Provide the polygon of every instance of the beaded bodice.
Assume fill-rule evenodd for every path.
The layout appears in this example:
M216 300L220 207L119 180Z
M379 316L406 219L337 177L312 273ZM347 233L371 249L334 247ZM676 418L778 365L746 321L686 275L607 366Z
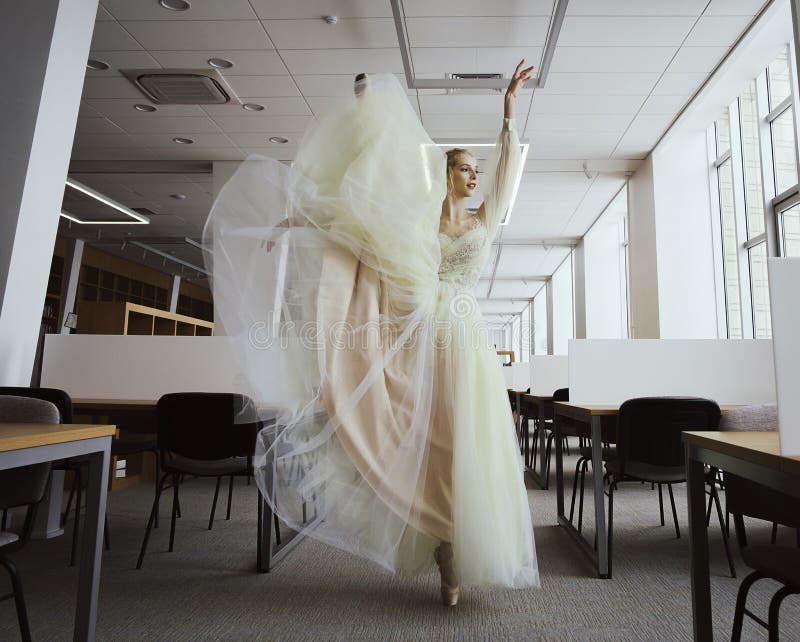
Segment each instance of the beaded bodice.
M455 238L439 232L439 240L441 252L441 261L438 273L440 281L447 281L463 288L471 288L475 286L482 270L484 259L484 250L487 243L487 229L482 220L477 216L473 216L471 226L468 231Z

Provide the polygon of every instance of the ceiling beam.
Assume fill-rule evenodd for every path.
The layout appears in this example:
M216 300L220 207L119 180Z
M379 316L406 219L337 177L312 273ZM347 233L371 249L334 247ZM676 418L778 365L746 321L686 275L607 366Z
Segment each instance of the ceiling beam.
M572 248L576 246L580 243L581 239L577 237L565 237L563 238L549 238L511 239L503 240L502 245L507 246L538 247L567 247ZM492 244L499 244L499 241Z
M89 160L82 161L74 160L70 162L68 173L73 174L211 174L213 170L212 162L208 161L96 161Z
M552 277L548 275L534 275L528 276L522 275L524 276L507 276L499 277L495 276L493 280L496 282L522 281L535 283L538 282L547 282ZM481 277L478 281L489 281L493 279L490 277Z

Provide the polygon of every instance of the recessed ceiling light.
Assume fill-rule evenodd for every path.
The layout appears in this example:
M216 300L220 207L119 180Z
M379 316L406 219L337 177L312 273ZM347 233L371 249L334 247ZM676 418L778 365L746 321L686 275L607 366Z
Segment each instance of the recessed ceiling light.
M135 104L134 109L141 112L154 112L158 109L154 106L146 104Z
M269 141L273 143L279 144L283 144L288 143L288 139L282 137L274 136L269 138Z
M159 5L166 9L173 11L184 11L189 10L190 6L189 2L182 0L159 0Z
M221 58L211 58L206 62L212 67L216 69L228 69L233 67L234 63L229 60Z
M330 25L336 25L338 21L338 17L334 15L329 15L324 17L325 22Z
M181 144L192 144L195 142L192 139L183 137L175 137L172 139L174 143Z
M93 59L87 59L87 67L88 69L100 71L109 69L109 65L101 60Z
M242 105L243 109L249 111L260 111L264 110L264 106L259 104L253 103L246 103Z
M174 194L170 194L170 197L174 199L180 200L184 200L187 198L185 194L179 193L172 193Z

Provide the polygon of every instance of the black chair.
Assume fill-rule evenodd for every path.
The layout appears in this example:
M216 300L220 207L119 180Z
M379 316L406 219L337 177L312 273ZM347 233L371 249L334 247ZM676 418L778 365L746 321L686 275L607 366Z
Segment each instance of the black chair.
M257 419L252 401L243 395L227 393L173 393L162 396L158 401L156 413L157 421L158 449L162 474L159 480L136 568L142 567L152 527L159 508L160 497L169 480L173 489L172 515L168 551L173 551L176 520L179 502L179 489L184 475L218 478L217 491L221 477L250 476L253 472L252 460L257 434L262 425ZM275 524L277 534L278 526L276 517Z
M545 420L543 426L539 426L538 413L535 418L536 420L533 437L533 447L531 451L531 460L529 464L531 468L535 470L539 445L539 430L547 430L547 435L545 456L546 464L546 468L544 472L545 483L549 484L552 455L552 449L555 437L555 433L553 427L554 416L552 411L545 413ZM568 437L573 436L578 436L578 432L576 427L570 420L563 418L560 421L560 427L564 445L567 455L571 455L569 444ZM564 401L569 401L569 388L562 388L553 392L553 402Z
M585 479L588 468L592 460L592 442L586 427L582 428L581 438L584 443L579 446L579 457L576 463L571 502L569 520L573 523L576 497L578 490L578 480L580 479L579 501L577 530L581 533L585 490ZM613 444L616 438L617 418L612 416L601 416L601 439L602 443L601 458L604 463L616 458L616 448ZM663 502L659 494L661 510L661 521L664 525L663 510ZM661 485L659 485L659 493L661 492Z
M0 602L14 597L22 641L31 641L30 630L21 579L15 564L7 555L21 549L30 537L36 514L37 507L45 495L50 477L51 462L37 464L0 471L0 507L4 510L23 506L27 507L24 523L20 532L16 533L5 530L5 523L0 533L0 563L10 574L12 592L0 598ZM20 423L59 423L60 415L58 408L48 401L17 396L0 395L0 421Z
M736 536L743 561L754 571L742 580L737 596L731 641L738 642L741 638L744 614L768 630L770 642L776 642L779 638L779 612L781 604L788 595L800 594L800 530L797 537L798 547L778 545L749 545L743 518L747 516L800 529L800 500L747 479L728 473L724 473L727 509L733 514ZM773 596L770 602L767 623L745 607L748 593L753 583L762 578L769 578L784 585Z
M686 431L716 430L720 420L720 408L714 401L697 398L658 397L631 399L623 403L619 410L616 439L617 457L606 462L606 469L609 479L608 497L609 501L608 544L609 576L611 575L612 559L614 493L620 482L635 481L664 484L668 487L677 538L680 533L672 488L673 484L686 482L685 455L681 432ZM731 570L735 573L729 548L727 534L720 514L720 523L726 553Z

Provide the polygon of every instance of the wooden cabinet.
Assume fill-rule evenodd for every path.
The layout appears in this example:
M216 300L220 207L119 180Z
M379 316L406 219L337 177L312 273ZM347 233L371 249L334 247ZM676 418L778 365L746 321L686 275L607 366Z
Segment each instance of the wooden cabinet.
M77 332L81 334L112 334L166 336L213 336L214 323L208 321L128 302L109 302L81 301Z

